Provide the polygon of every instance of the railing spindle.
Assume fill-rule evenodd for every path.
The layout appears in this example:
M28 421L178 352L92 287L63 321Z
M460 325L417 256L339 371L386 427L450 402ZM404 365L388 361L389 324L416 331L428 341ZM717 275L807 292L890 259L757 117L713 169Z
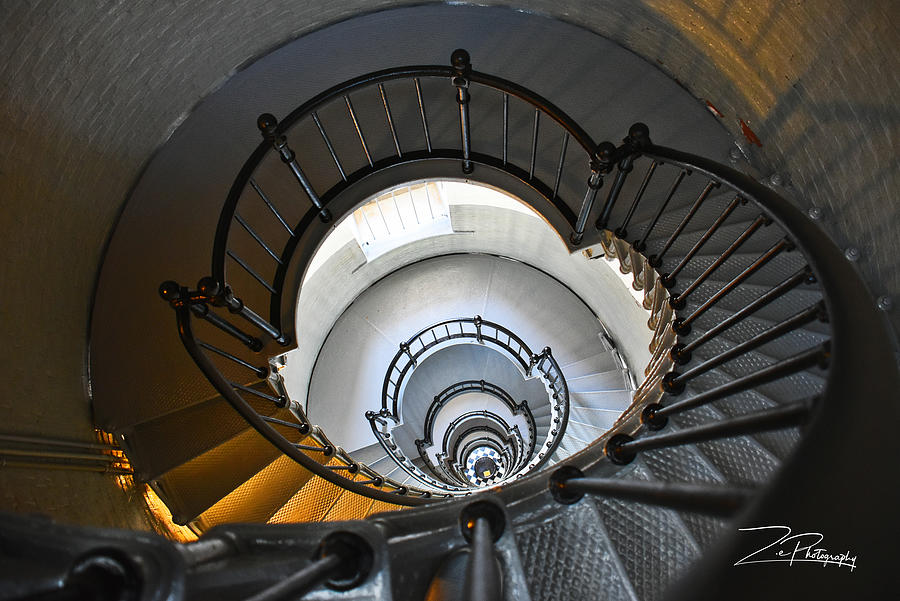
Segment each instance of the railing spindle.
M549 481L549 487L552 495L560 503L571 504L580 500L585 494L589 494L664 507L681 511L686 511L724 517L729 517L741 510L751 497L752 490L719 485L684 483L635 481L616 478L586 478L577 468L566 466L556 471Z
M627 235L627 228L635 212L658 165L658 161L653 160L649 166L645 174L641 184L627 213L621 225L615 230L615 234L619 237L624 239Z
M352 105L349 95L343 95L348 112L358 136L363 150L370 167L374 165L363 133Z
M191 311L197 316L205 320L219 329L237 339L253 351L257 351L261 350L263 345L261 340L241 330L223 318L214 313L205 303L191 304Z
M673 324L673 328L678 333L684 335L690 331L692 322L694 321L744 281L755 273L776 256L782 252L793 248L793 243L787 239L782 239L757 259L707 300L690 315L684 319L679 318Z
M256 192L276 218L282 225L288 233L291 237L295 234L281 214L271 202L252 177L249 181L251 186Z
M286 136L276 131L278 123L276 118L270 114L266 113L259 116L257 124L265 139L269 141L280 156L282 161L287 164L295 178L318 211L320 220L324 223L331 221L331 213L323 204L296 160L295 154L288 145Z
M284 263L282 260L265 242L246 220L242 218L240 214L235 213L234 218L251 237L264 249L266 253L280 265Z
M268 368L261 366L257 367L242 359L230 353L212 345L199 340L196 342L203 348L230 360L251 370L260 378L265 378L268 374Z
M426 113L421 90L420 82L419 78L414 78L414 82L416 91L418 105L423 127L423 131L426 143L426 148L429 155L432 151L432 149Z
M726 207L715 221L709 227L700 238L672 271L663 275L662 280L664 286L670 288L674 285L676 277L687 264L712 236L724 222L733 211L741 204L745 203L745 200L738 196Z
M671 298L670 302L674 308L682 308L686 302L687 297L693 292L717 269L749 239L759 228L769 224L772 221L767 217L763 215L759 215L729 246L726 250L722 252L704 272L699 276L681 293Z
M471 159L471 143L469 105L470 98L469 87L469 76L471 72L470 56L464 49L456 49L451 56L451 63L454 69L455 73L451 81L453 86L457 88L457 101L459 105L459 112L461 143L463 157L462 168L463 174L470 174L475 169Z
M387 121L398 157L402 157L402 152L400 146L396 130L394 124L389 104L384 87L384 85L379 83L378 87L382 100L385 111Z
M678 363L686 363L695 349L712 339L722 332L744 319L758 310L776 300L803 282L814 282L815 278L808 266L800 270L737 312L732 314L714 327L706 331L699 337L687 344L679 344L672 348L672 358Z
M608 442L606 448L607 457L613 462L620 465L630 463L638 452L744 435L765 431L797 426L805 421L811 408L811 401L794 403L774 408L759 411L737 417L661 434L635 439L623 434L614 435Z
M660 205L656 213L651 221L646 228L642 237L635 245L636 250L643 252L646 248L646 243L653 230L657 224L662 214L673 197L678 188L685 177L691 173L688 169L682 169L673 182L665 199Z
M816 319L823 319L825 315L825 309L823 304L819 303L801 311L751 338L673 378L672 382L679 384L685 383L735 358L753 350L786 334Z
M533 179L534 177L536 159L537 155L538 135L539 131L540 109L536 108L534 112L531 153L529 175L529 179Z
M712 179L705 187L680 223L671 235L660 252L651 256L648 260L651 266L658 267L661 263L665 254L671 247L696 213L713 189L717 188L720 184Z
M343 167L329 138L326 133L319 119L317 112L312 111L311 116L326 145L343 181L347 182L347 177Z

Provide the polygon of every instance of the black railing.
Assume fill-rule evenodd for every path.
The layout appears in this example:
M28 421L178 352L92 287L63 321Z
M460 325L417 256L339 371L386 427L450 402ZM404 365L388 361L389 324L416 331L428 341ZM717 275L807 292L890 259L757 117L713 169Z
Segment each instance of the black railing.
M533 456L537 440L537 431L534 417L526 400L518 403L502 388L493 383L482 380L466 380L449 386L436 395L430 405L426 414L424 429L424 437L415 441L420 456L426 464L434 471L443 471L429 459L427 449L433 445L433 436L435 421L443 408L453 399L462 394L473 392L479 392L490 395L499 400L504 404L511 415L521 415L525 418L527 426L528 446L526 450L523 442L518 454L519 458ZM517 437L521 438L523 434L517 432ZM515 471L518 467L515 462L509 465L515 465ZM444 451L449 447L441 446Z
M427 357L449 346L462 343L477 343L495 348L510 357L526 377L538 376L547 388L551 426L540 447L530 451L527 462L517 472L523 474L539 468L546 463L557 449L564 436L569 413L569 393L565 378L549 347L543 349L540 354L535 354L521 338L504 326L477 316L443 321L421 330L402 343L389 365L382 386L382 409L366 412L373 434L385 450L405 472L422 483L441 491L465 494L470 491L451 486L429 475L410 461L392 440L390 430L402 423L402 399L405 386L417 365ZM428 420L426 416L426 433Z

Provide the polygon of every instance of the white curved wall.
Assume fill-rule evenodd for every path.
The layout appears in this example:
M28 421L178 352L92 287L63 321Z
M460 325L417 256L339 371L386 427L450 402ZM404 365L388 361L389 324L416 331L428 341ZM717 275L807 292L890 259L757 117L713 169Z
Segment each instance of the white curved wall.
M293 399L306 404L308 382L321 347L337 318L371 285L404 265L425 259L455 253L482 253L505 256L521 261L553 275L585 302L605 326L631 370L639 379L649 359L648 345L652 334L646 327L647 314L623 284L611 265L602 260L590 260L580 253L570 255L561 240L543 221L533 214L487 206L453 205L450 212L455 234L424 239L395 250L368 264L355 242L350 243L330 258L324 267L309 280L300 295L297 320L301 334L297 349L287 354L287 366L282 372ZM394 347L417 331L415 326L403 329L392 343ZM474 290L484 302L484 281L477 281ZM531 292L517 284L520 298L529 298ZM469 308L472 317L481 310L476 302ZM496 291L501 284L499 280L494 282ZM435 275L435 282L439 283L441 278ZM380 395L380 385L374 395Z
M309 419L324 428L332 441L350 451L373 443L371 431L363 413L381 408L381 388L385 373L400 344L418 331L445 319L477 315L503 325L518 335L535 351L549 345L564 371L566 365L605 352L600 336L602 327L588 306L558 281L518 261L479 254L456 254L422 260L387 276L361 294L339 318L324 343L311 377L307 407ZM292 361L289 356L285 371L287 384L304 382L302 378L291 379ZM616 304L601 299L600 304L607 307L609 312L623 312ZM617 279L615 283L632 305L637 304ZM468 234L455 234L439 238L468 238ZM489 218L479 223L492 223Z

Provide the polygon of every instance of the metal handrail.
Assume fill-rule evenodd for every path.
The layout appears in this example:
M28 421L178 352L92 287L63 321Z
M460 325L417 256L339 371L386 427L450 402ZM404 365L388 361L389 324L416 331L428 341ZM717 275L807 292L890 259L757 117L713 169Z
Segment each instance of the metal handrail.
M521 471L537 470L550 459L564 437L569 415L569 393L565 377L550 348L546 346L540 354L533 353L526 343L512 331L499 324L477 317L443 320L420 330L400 345L387 369L382 388L382 408L379 412L370 411L366 412L373 434L383 448L405 472L429 486L442 490L450 490L407 460L390 440L389 434L378 429L379 424L387 429L389 420L396 426L402 422L402 392L409 376L421 360L443 348L467 340L483 344L489 343L506 352L519 366L526 377L537 374L547 387L551 411L551 428L537 453L531 450L529 461Z
M532 455L536 441L536 431L535 420L527 402L517 403L504 389L497 385L483 380L467 380L449 386L435 396L426 414L423 438L416 441L417 446L425 447L433 445L433 438L432 438L434 423L441 410L450 400L463 393L474 391L490 394L503 402L513 415L524 415L528 423L530 442L530 448L528 455Z

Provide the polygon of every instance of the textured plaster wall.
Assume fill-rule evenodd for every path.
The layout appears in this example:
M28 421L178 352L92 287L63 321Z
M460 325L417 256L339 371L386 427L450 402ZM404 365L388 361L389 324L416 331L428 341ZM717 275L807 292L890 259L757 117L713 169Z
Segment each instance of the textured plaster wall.
M0 215L0 238L5 242L0 281L4 287L0 357L7 393L0 396L1 430L89 440L91 422L84 367L91 296L104 245L132 185L151 156L195 104L243 64L294 37L356 13L412 3L389 1L292 1L198 0L193 2L45 0L0 3ZM709 100L723 116L723 124L743 142L762 175L778 171L798 204L822 206L825 227L840 245L860 248L859 266L875 295L888 294L900 302L900 213L897 201L898 53L900 5L890 0L693 0L582 1L522 0L515 2L480 2L539 12L580 24L655 62L699 98ZM62 519L96 523L122 500L113 488L86 513L77 508L82 491L95 485L94 478L48 471L29 477L3 468L0 479L1 498L4 509L28 509L32 503ZM763 145L752 145L741 132L742 119ZM900 310L889 313L896 328Z

